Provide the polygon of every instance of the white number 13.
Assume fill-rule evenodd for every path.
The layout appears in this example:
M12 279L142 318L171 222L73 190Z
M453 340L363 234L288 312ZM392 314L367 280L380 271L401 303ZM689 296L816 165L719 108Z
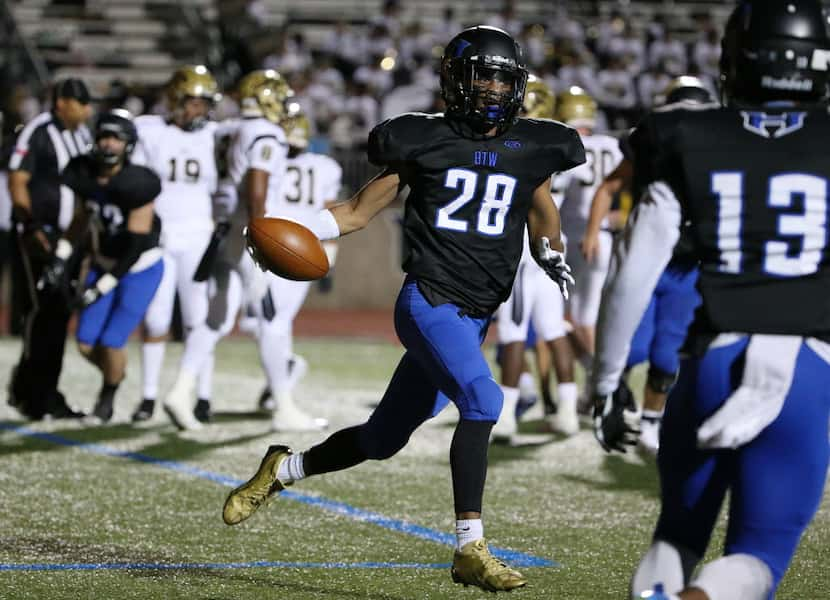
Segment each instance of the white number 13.
M785 277L803 276L817 272L826 245L827 179L800 173L790 173L774 176L769 180L768 203L772 208L790 209L795 195L804 196L804 214L783 214L779 216L777 228L780 235L789 237L796 236L801 237L801 251L795 256L789 256L789 243L779 240L768 240L764 244L763 270L770 274ZM721 272L741 273L741 215L743 206L743 173L713 173L712 188L719 201L718 244L721 254Z

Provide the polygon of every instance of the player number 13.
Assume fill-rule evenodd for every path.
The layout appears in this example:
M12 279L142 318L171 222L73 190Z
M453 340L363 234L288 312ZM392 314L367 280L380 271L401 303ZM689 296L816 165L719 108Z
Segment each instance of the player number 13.
M504 174L491 174L487 176L484 194L481 203L476 222L476 230L485 235L495 236L503 234L506 217L513 199L516 183L514 178ZM454 168L447 171L444 187L455 189L461 188L461 193L452 201L439 209L437 213L436 227L461 232L468 232L468 221L451 216L473 199L476 191L478 176L476 172L466 169Z
M798 253L791 252L789 242L780 239L766 240L763 244L762 268L765 273L782 277L804 276L817 272L827 240L826 223L828 182L824 178L802 173L785 173L771 177L768 184L768 207L789 210L797 197L803 198L803 214L797 214L786 212L776 217L778 234L784 238L800 238ZM718 224L717 237L721 260L720 272L739 274L742 270L742 220L744 197L744 175L740 172L717 172L711 176L712 189L718 200Z

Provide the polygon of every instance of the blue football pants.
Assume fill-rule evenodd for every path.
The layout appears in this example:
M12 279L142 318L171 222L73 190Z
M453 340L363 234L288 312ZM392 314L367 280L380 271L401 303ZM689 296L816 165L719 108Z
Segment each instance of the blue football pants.
M683 270L670 265L661 275L650 302L633 337L627 364L629 368L646 361L653 367L667 374L676 373L679 366L679 351L684 342L696 308L700 303L700 296L696 289L698 270Z
M360 432L361 446L368 458L381 459L392 456L405 446L412 433L426 420L438 414L451 400L457 407L462 419L496 422L501 410L503 398L501 390L492 375L481 348L489 323L489 318L474 318L461 314L459 307L449 303L434 307L423 297L414 280L407 280L398 297L395 309L395 325L397 334L406 349L381 401Z
M725 547L725 554L747 553L761 560L771 569L776 587L791 561L801 536L820 505L828 467L828 419L830 415L830 366L804 342L798 356L792 385L778 418L748 444L735 450L698 450L695 434L701 423L718 409L741 382L747 339L729 345L711 349L702 357L685 359L682 363L678 380L670 394L662 426L658 461L661 483L662 506L655 537L687 548L702 557L707 547L726 492L730 491L729 519Z

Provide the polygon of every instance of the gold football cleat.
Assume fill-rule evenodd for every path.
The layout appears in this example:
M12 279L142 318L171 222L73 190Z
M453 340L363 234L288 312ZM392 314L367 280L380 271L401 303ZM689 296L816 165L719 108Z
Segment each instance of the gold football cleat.
M277 479L277 474L279 466L292 452L287 446L279 445L270 446L262 461L259 468L252 478L242 485L236 488L228 495L223 508L223 519L226 524L231 525L237 524L248 518L273 495L283 490L288 484L284 484Z
M451 571L454 583L461 583L465 586L473 585L490 592L509 591L527 585L527 581L523 575L495 557L489 551L486 542L483 538L464 545L460 551L456 550Z

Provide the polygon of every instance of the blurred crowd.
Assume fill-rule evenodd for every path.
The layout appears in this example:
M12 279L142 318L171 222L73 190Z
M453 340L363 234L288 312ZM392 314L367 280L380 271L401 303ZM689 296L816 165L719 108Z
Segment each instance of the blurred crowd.
M429 27L418 20L405 20L401 1L387 0L377 15L362 23L336 22L312 44L304 23L290 21L277 28L270 24L266 5L258 0L219 2L218 28L221 34L221 64L211 65L228 91L216 110L219 119L236 115L239 109L231 89L242 74L256 68L273 68L289 78L297 102L310 117L318 149L361 149L370 128L378 121L406 111L441 111L437 65L442 48L453 34L471 23L461 22L455 9L448 4L437 24ZM674 76L695 74L715 90L720 52L719 24L705 13L693 18L696 31L673 32L669 20L658 8L651 22L631 21L621 9L587 23L570 15L565 3L539 22L519 19L514 1L506 1L486 19L486 24L503 28L516 37L523 46L529 68L558 92L578 84L596 99L601 109L606 130L621 130L635 123L642 111L652 106L659 93ZM164 111L159 89L129 86L114 80L108 90L99 90L105 106L127 106L135 114ZM41 100L24 84L6 86L3 107L6 133L41 111Z

